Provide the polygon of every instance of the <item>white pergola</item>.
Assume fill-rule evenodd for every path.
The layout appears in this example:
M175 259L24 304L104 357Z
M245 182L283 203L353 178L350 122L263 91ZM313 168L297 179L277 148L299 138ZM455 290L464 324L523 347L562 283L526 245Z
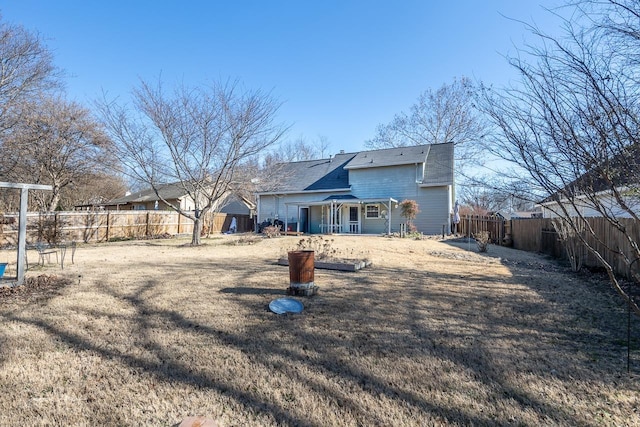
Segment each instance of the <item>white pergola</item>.
M18 183L0 182L0 188L20 189L20 195L19 227L18 240L17 263L17 269L16 286L23 284L26 270L26 232L28 204L28 190L39 190L52 191L53 187L49 185L28 184Z

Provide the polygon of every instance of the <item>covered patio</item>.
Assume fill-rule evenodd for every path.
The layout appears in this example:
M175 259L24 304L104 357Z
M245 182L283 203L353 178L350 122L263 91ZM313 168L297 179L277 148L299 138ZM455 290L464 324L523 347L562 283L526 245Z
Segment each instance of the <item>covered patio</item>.
M391 234L392 209L397 208L398 202L394 197L360 199L351 195L333 195L319 201L297 201L285 203L285 209L284 230L300 232L310 234L367 234L364 225L364 219L384 221L384 227L382 231ZM369 230L371 234L380 232L379 226ZM295 223L290 220L297 218Z

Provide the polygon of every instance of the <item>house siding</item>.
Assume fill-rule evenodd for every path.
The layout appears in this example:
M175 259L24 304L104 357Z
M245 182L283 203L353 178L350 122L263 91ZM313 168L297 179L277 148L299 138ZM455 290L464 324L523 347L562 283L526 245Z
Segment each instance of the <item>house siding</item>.
M441 234L444 226L445 233L450 233L450 213L452 209L451 198L451 186L420 188L418 195L415 199L419 206L420 211L414 223L418 231L432 235Z
M631 214L625 210L623 210L613 196L604 194L599 197L602 208L595 208L589 201L583 199L579 199L575 202L580 214L585 217L602 217L601 209L607 209L612 217L621 218L632 218ZM560 211L560 206L556 202L548 203L542 206L543 218L554 218L559 216L553 211ZM624 201L636 215L640 215L640 201L637 197L629 196L624 196ZM576 209L570 204L566 202L565 206L568 212L569 216L578 216Z
M423 164L350 170L350 184L354 195L360 199L393 197L399 202L406 199L412 199L418 203L420 212L414 220L414 224L419 232L427 234L441 234L444 224L446 234L450 229L450 212L452 208L451 197L451 186L445 186L421 188L417 182L423 170ZM363 219L363 233L382 233L387 231L388 223L383 219ZM391 232L399 232L400 224L406 222L405 218L401 217L401 208L391 208Z
M404 165L399 166L349 170L349 183L352 189L352 194L358 198L362 199L375 198L385 198L390 197L402 199L416 197L418 188L416 183L417 169L421 169L421 165Z

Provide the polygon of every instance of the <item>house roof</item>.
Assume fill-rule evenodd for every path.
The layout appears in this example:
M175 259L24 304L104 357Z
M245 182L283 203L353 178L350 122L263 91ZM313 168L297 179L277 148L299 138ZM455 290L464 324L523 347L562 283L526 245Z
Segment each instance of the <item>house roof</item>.
M626 148L620 153L596 166L577 178L560 190L544 199L539 203L543 204L550 203L573 196L574 197L586 194L598 194L614 188L621 188L633 185L637 185L640 175L640 146L633 145Z
M343 167L356 155L352 153L342 153L336 155L330 159L325 159L295 162L292 162L281 165L279 172L279 176L278 191L286 192L328 190L349 187L348 174Z
M425 175L423 179L423 185L444 185L453 183L454 179L454 150L453 143L444 143L440 144L431 144L425 167Z
M429 153L431 145L421 145L419 146L410 146L376 150L359 152L348 164L344 169L359 169L377 167L394 166L419 163L425 162Z
M280 181L277 186L277 191L269 191L264 193L290 193L310 191L335 190L339 189L344 190L349 190L349 170L419 164L426 164L423 185L445 185L453 183L453 143L426 145L401 147L352 153L340 153L329 159L314 160L288 163L281 165Z
M130 203L138 203L153 202L161 199L152 188L148 189L133 193L120 198L114 199L106 203L109 205L116 205ZM174 200L183 197L186 193L184 189L183 183L179 182L160 185L157 192L166 200Z

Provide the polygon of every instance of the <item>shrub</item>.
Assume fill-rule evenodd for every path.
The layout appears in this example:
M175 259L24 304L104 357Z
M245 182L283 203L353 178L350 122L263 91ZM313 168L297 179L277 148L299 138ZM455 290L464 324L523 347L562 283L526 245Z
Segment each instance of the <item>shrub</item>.
M414 200L406 199L399 203L401 210L401 216L407 219L407 228L410 235L417 233L417 229L413 223L413 221L420 212L418 203Z
M262 233L264 235L268 238L270 238L280 236L280 227L279 225L275 226L271 225L263 228Z
M296 250L313 250L315 253L315 259L322 259L329 258L336 255L336 250L332 249L333 239L327 240L320 236L311 236L305 239L302 239L298 242Z
M488 231L480 231L474 235L474 237L476 241L479 253L480 252L487 252L488 248L488 244L490 241L490 235Z

